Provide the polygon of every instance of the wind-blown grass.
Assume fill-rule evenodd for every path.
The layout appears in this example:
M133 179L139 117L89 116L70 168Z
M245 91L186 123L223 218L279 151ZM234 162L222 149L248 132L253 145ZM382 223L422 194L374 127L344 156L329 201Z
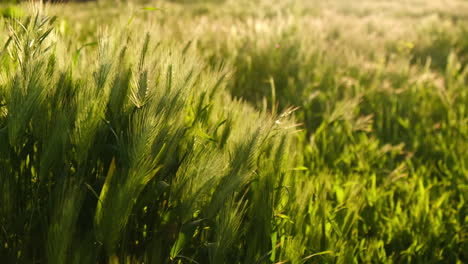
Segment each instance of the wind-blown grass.
M100 2L77 6L50 6L49 13L63 12L69 16L49 17L42 11L24 11L34 15L13 19L8 15L1 21L6 28L0 36L0 191L1 259L9 263L283 263L463 263L467 261L467 125L466 15L463 2L453 0L442 6L435 1L417 5L413 3L367 1L351 6L343 1L333 1L327 4L303 1L259 1L255 7L248 1L227 1L204 3L161 2L157 9L137 4ZM404 23L415 23L415 27L404 27Z

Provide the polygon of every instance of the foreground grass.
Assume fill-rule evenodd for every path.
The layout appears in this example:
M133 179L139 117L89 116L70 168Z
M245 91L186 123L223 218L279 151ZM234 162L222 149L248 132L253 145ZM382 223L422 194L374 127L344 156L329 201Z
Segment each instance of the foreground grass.
M88 263L356 263L465 263L467 256L468 130L467 58L468 27L464 1L399 2L367 1L351 6L340 0L327 3L281 1L196 3L166 2L115 5L107 2L50 7L49 14L62 13L55 21L42 12L22 8L25 15L17 21L5 16L0 76L0 195L1 255L7 262Z

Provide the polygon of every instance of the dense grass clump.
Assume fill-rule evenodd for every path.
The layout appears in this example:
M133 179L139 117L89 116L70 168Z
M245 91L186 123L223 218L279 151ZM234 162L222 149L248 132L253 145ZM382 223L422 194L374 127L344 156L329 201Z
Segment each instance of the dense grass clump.
M468 205L468 83L467 50L468 6L460 0L424 2L413 1L366 1L352 6L341 0L326 3L311 1L169 1L157 2L157 8L148 2L105 1L83 4L65 4L47 7L11 6L3 12L0 57L0 258L8 263L403 263L463 263L468 261Z
M244 220L262 212L267 216L273 214L271 206L265 207L272 199L249 204L258 195L260 186L270 189L273 195L280 175L289 173L286 168L280 167L288 151L286 130L265 113L258 113L246 105L230 99L223 88L227 72L221 68L217 71L208 70L197 58L189 46L171 47L164 43L152 41L149 34L141 40L130 33L111 33L99 40L95 61L85 67L75 66L86 59L74 60L73 54L61 53L61 40L53 35L53 20L39 13L20 22L11 22L11 36L3 53L1 141L2 195L2 251L9 262L46 261L50 263L86 262L99 260L124 261L128 255L136 261L149 261L157 263L198 256L216 263L224 261L229 254L241 257L243 252L235 249L243 235L239 229ZM125 39L123 43L117 44L117 39Z

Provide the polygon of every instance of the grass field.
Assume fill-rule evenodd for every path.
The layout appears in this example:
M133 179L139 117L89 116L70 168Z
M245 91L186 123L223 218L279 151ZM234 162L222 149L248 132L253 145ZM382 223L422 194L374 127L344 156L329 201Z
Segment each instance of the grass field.
M358 1L336 0L219 0L105 1L46 5L0 4L0 263L172 263L176 264L265 263L468 263L468 1L459 0L368 0Z

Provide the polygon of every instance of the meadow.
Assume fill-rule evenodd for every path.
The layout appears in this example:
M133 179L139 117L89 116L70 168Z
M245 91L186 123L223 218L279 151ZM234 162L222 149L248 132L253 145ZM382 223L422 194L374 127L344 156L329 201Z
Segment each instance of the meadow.
M176 264L267 263L468 263L468 2L461 0L366 0L358 1L336 0L158 0L102 0L79 3L40 4L0 2L0 259L2 263L172 263Z

